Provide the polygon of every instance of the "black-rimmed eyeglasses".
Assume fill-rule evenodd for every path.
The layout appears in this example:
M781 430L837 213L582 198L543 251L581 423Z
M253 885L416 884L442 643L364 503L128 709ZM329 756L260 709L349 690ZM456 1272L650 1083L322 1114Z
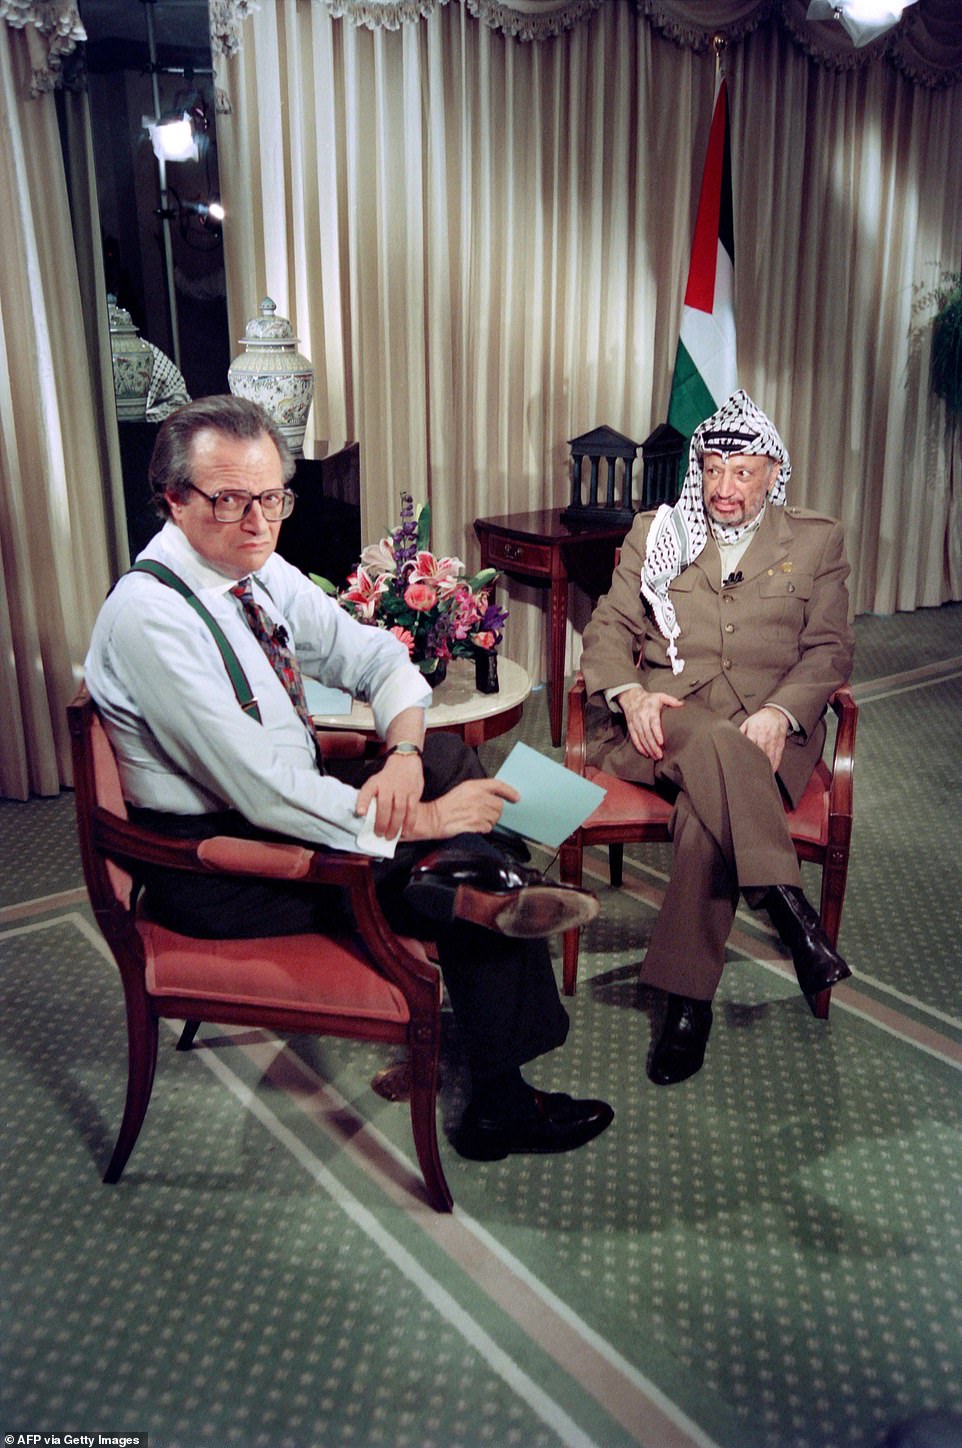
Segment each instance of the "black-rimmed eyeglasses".
M256 495L244 490L223 490L210 495L189 482L188 487L211 503L214 520L225 523L238 522L246 516L255 502L259 503L265 520L272 522L284 520L292 514L295 501L294 492L288 488L266 490Z

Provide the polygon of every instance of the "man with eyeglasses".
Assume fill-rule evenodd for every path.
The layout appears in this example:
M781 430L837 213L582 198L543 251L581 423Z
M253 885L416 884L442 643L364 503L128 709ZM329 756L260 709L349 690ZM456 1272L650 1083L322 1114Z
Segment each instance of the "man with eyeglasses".
M471 1072L472 1095L453 1142L460 1154L475 1160L498 1160L511 1152L558 1152L581 1146L604 1130L613 1118L607 1103L536 1090L521 1077L521 1066L564 1042L568 1029L544 935L584 923L598 912L592 894L551 883L487 839L514 789L485 776L475 753L454 735L424 731L430 690L401 643L384 630L360 624L275 551L281 523L293 510L293 460L278 428L256 404L237 397L214 397L187 404L161 424L149 469L150 486L164 525L110 594L97 620L85 666L86 679L118 758L122 786L132 817L175 837L270 833L373 856L382 906L396 930L433 939ZM173 929L211 938L244 938L325 929L335 905L328 892L295 883L198 876L152 867L144 872L146 897L154 918ZM300 671L368 702L387 751L379 761L318 761Z

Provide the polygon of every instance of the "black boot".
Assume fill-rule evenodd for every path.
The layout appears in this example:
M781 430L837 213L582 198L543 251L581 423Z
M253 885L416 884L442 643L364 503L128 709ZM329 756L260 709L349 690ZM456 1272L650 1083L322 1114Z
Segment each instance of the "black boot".
M442 924L457 919L473 923L511 937L538 937L582 926L597 917L600 904L591 892L546 880L536 869L495 853L441 847L424 857L414 868L404 894L409 905L423 915Z
M657 1043L653 1052L648 1072L649 1078L654 1084L674 1084L686 1080L700 1069L703 1062L713 1017L711 1002L669 993L666 1017Z
M814 1001L819 993L852 975L848 965L831 944L822 928L819 916L798 887L779 885L769 887L760 903L766 908L783 942L791 952L800 987L814 1010Z

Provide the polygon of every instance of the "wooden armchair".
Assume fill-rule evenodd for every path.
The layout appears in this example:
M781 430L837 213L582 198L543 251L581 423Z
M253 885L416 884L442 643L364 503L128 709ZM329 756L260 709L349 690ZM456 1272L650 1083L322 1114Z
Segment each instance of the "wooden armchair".
M789 828L799 859L819 864L822 871L820 910L822 927L833 945L837 945L847 875L852 824L854 750L858 709L849 687L836 690L828 702L838 719L831 765L823 759L817 766L796 809L787 809ZM586 691L583 678L579 674L569 692L564 761L567 767L597 782L608 792L600 807L561 845L559 878L567 884L581 885L584 848L591 845L609 845L610 883L618 887L622 883L623 848L626 843L668 842L672 805L652 788L622 780L587 765L585 721ZM575 994L580 933L570 930L563 939L563 987L565 994ZM815 1013L821 1020L828 1017L831 991L826 989L816 999Z
M139 1135L149 1103L157 1056L160 1017L186 1021L178 1048L188 1047L200 1022L257 1026L282 1033L329 1035L408 1046L410 1060L412 1125L415 1147L430 1204L438 1211L451 1211L452 1201L437 1149L436 1111L442 992L439 972L420 943L393 935L379 907L369 858L289 843L218 837L200 842L175 840L141 828L128 820L114 753L92 700L83 688L68 708L73 755L78 826L85 879L96 918L117 962L125 994L128 1037L128 1086L123 1121L104 1181L118 1181ZM248 940L205 940L179 934L152 922L134 888L133 877L139 860L194 872L281 878L343 887L349 896L357 930Z

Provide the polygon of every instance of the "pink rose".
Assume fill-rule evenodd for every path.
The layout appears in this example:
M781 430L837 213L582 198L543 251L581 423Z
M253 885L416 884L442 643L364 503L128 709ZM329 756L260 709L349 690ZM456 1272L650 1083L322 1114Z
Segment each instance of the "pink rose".
M471 641L475 646L482 649L489 650L495 646L496 638L494 632L488 631L482 631L473 635Z
M423 583L413 583L408 586L403 595L405 603L416 612L428 612L436 605L438 598L437 589Z

